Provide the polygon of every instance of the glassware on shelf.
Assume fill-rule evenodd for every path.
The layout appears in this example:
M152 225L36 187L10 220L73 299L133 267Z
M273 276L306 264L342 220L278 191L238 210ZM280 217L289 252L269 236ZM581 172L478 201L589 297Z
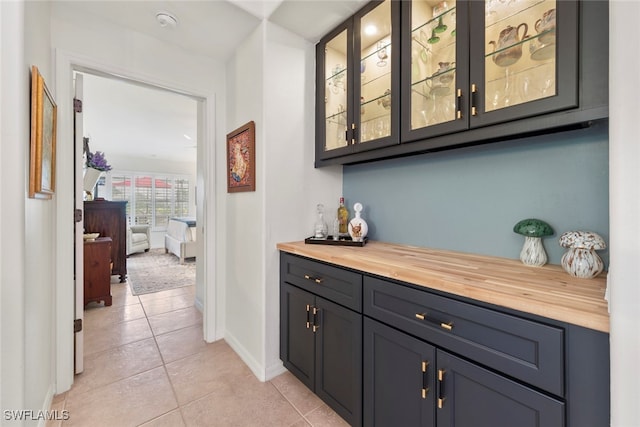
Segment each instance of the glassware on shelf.
M556 15L555 7L543 13L542 17L536 21L534 26L536 31L539 35L539 39L542 44L548 44L555 43Z
M451 36L455 37L456 35L456 14L455 10L454 10L449 13L449 19L453 28L451 32Z
M530 58L535 61L545 61L552 58L555 58L556 51L554 42L549 44L543 44L539 37L538 40L534 40L530 42L529 48Z
M329 81L329 85L332 86L332 93L337 94L341 91L339 90L345 91L346 89L344 82L345 76L345 71L344 67L340 64L336 64L336 66L331 70L332 76Z
M453 69L456 62L439 62L438 64L439 68L425 82L429 89L429 94L436 96L442 96L447 95L451 92L450 85L455 78Z
M432 32L431 36L428 40L428 43L431 44L435 44L439 42L440 41L440 37L436 35L436 33L435 28Z
M441 15L438 20L438 24L434 29L433 31L436 33L442 33L446 31L448 27L443 21L443 17Z
M391 107L391 91L392 90L388 89L384 91L384 96L377 100L378 105L382 105L383 109L389 110Z
M382 40L381 40L377 42L377 55L380 60L377 64L379 67L383 67L387 65L386 59L388 58L387 50L386 47L386 43Z

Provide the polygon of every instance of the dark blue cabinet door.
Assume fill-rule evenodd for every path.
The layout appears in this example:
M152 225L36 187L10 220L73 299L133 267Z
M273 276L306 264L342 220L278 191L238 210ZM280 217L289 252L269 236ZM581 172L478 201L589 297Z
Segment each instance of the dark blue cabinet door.
M282 282L280 293L280 307L281 315L280 330L281 334L280 347L280 355L285 367L310 389L314 391L314 350L315 336L311 327L311 315L306 306L311 308L314 303L314 295Z
M364 382L364 425L380 427L411 426L435 427L435 347L380 323L364 317L364 356L363 360Z
M437 355L438 380L436 393L437 409L437 427L489 427L506 426L529 427L563 427L565 418L564 403L535 390L501 376L493 372L442 351L438 350Z
M317 395L353 426L360 426L362 422L362 315L352 311L322 298L316 297L317 312L314 319L314 324L316 328L316 368L315 391Z

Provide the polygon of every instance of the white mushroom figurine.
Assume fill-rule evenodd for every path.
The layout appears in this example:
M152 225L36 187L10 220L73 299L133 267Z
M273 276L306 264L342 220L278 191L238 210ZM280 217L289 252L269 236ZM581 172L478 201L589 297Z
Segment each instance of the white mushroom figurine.
M596 233L588 231L569 231L562 234L558 242L562 247L569 248L561 258L561 264L564 270L570 275L581 278L592 278L601 273L604 267L604 263L595 251L605 249L606 245L604 239Z
M553 235L554 232L550 225L543 221L538 219L529 218L519 221L513 228L514 232L525 236L525 242L520 253L520 259L525 265L536 266L541 266L547 263L547 256L543 246L541 237Z

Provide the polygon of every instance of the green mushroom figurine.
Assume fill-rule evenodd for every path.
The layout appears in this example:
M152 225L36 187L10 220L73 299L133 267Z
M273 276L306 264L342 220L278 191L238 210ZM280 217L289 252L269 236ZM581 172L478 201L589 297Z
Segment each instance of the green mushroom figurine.
M538 219L529 218L520 221L514 226L513 231L518 234L525 236L525 241L522 249L520 253L520 260L526 265L539 267L547 263L547 255L544 249L541 238L545 236L552 236L554 232L550 225L543 221Z

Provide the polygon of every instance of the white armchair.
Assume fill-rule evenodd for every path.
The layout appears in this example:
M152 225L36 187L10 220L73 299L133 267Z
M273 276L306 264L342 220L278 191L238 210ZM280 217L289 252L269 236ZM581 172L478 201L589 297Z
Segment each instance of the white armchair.
M148 252L151 246L150 239L150 229L149 225L132 225L127 228L126 249L126 253L128 257L131 253L139 252Z

